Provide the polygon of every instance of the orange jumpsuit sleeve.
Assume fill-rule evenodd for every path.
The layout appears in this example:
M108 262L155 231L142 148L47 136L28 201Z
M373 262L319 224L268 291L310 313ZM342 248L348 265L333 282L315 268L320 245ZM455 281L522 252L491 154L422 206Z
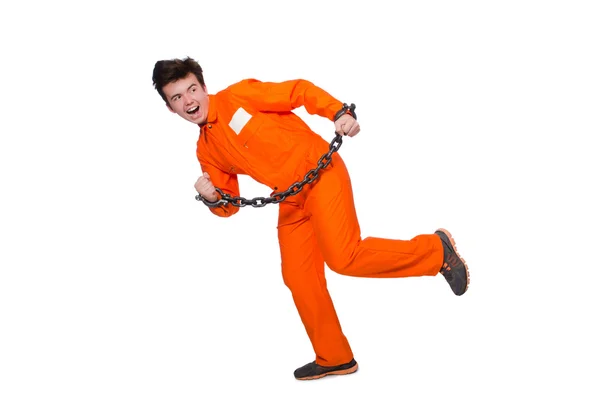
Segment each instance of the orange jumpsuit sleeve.
M335 98L323 89L306 80L300 79L286 81L278 83L270 82L264 82L254 79L246 79L230 87L230 91L236 96L247 102L258 111L273 112L288 112L303 105L309 114L315 114L330 119L332 122L335 115L342 107L343 103Z
M215 186L222 190L224 194L228 194L234 197L239 195L239 188L238 179L236 174L230 174L222 171L218 168L204 161L200 160L201 170L208 173L213 184ZM240 208L227 203L226 206L208 207L213 214L222 217L228 217L238 212Z

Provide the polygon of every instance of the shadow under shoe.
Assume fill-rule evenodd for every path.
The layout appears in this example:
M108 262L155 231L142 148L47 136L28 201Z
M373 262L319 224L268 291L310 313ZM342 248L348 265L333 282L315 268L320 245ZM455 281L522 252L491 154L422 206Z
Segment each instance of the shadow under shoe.
M350 362L337 366L320 366L314 361L303 366L295 370L294 375L297 380L309 380L321 378L330 375L344 375L353 373L358 370L358 364L353 358Z
M469 271L465 261L457 252L455 242L450 232L444 229L439 229L434 233L439 236L442 242L444 253L444 262L440 270L440 272L445 278L454 293L459 296L463 294L467 291L470 281Z

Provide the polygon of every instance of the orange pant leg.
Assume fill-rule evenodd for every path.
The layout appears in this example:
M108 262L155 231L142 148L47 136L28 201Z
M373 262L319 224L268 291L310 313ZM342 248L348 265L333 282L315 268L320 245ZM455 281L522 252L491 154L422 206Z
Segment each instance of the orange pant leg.
M405 277L429 275L434 276L438 274L443 262L443 249L439 237L434 234L423 234L408 240L389 239L370 237L362 239L355 210L351 182L345 165L339 154L335 153L331 164L321 172L321 176L312 186L304 204L304 210L310 218L321 252L327 265L334 271L344 275L366 277Z
M317 356L317 364L328 366L343 364L351 360L354 356L343 333L330 296L327 290L324 272L324 260L334 272L346 275L365 277L401 277L437 275L441 267L443 259L443 250L440 239L434 234L419 235L410 240L399 240L369 237L362 239L354 205L351 183L347 170L341 158L336 152L332 162L321 174L319 180L288 202L280 204L278 233L282 259L283 280L290 290L299 313Z
M328 366L340 365L348 362L354 357L346 338L343 333L331 298L327 289L327 285L324 273L324 264L310 220L299 206L282 203L279 207L279 218L278 233L282 262L282 273L285 284L290 289L293 299L312 345L316 355L316 360L319 365Z

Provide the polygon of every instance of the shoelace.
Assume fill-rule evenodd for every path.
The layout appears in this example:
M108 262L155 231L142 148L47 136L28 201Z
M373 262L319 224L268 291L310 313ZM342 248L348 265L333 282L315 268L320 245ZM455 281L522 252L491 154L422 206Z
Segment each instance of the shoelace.
M447 263L445 262L442 267L440 271L446 279L452 278L453 277L452 270L451 266Z

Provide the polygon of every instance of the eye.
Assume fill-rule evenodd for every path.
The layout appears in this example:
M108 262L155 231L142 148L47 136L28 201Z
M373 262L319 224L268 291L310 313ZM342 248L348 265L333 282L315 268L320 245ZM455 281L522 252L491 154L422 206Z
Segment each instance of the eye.
M195 86L194 89L193 87L191 91L193 92L197 91L196 90Z

